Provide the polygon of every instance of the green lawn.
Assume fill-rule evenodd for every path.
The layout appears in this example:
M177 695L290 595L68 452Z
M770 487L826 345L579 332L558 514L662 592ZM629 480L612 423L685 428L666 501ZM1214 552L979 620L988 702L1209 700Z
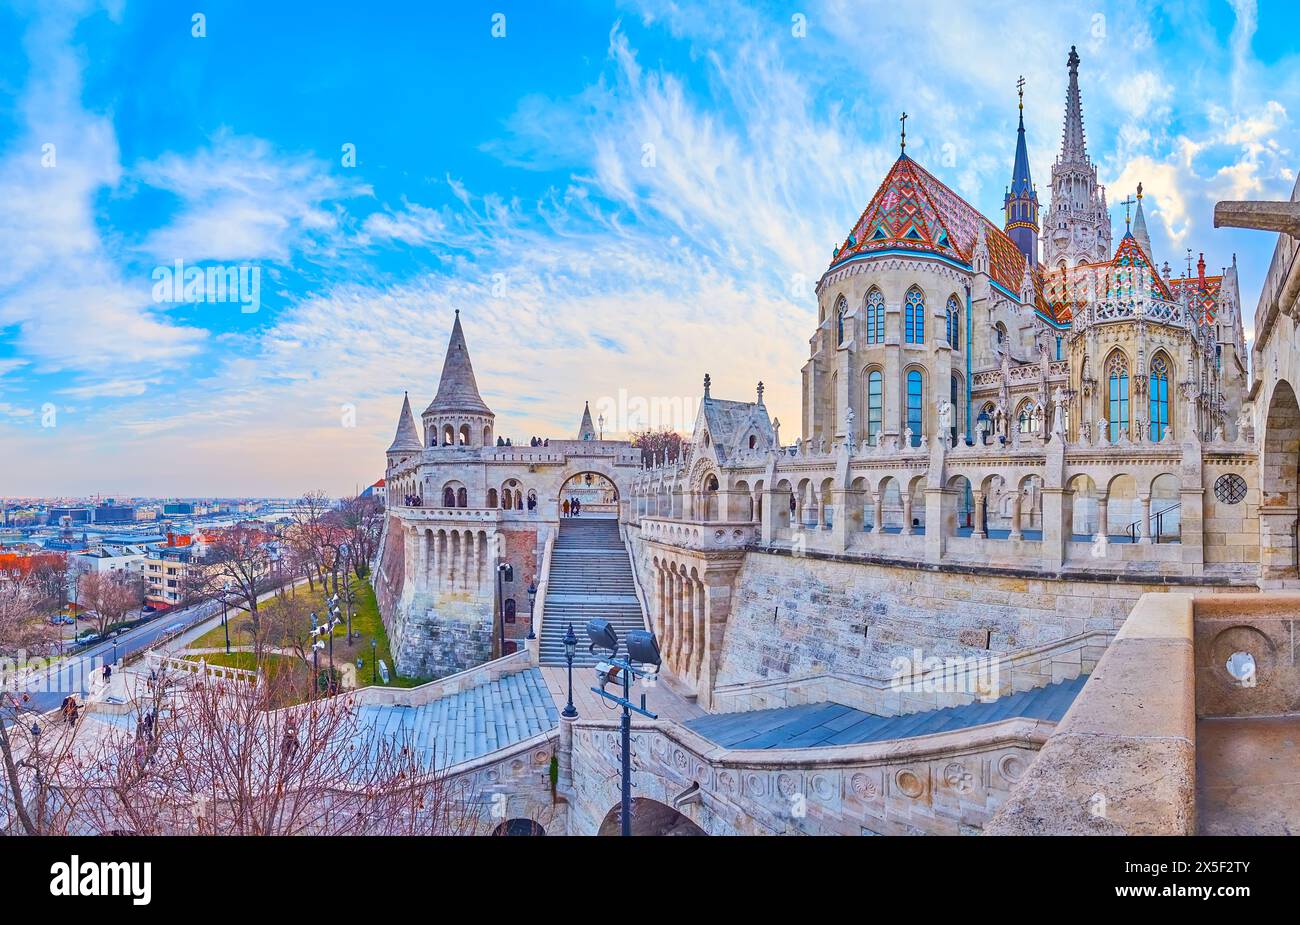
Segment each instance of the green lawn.
M371 639L378 639L377 656L387 664L390 674L390 686L408 688L427 682L428 678L405 678L395 674L394 661L386 633L379 615L377 602L369 580L354 580L352 587L356 598L352 622L352 629L361 633L361 638L348 645L346 621L335 630L334 652L335 660L355 663L358 657L364 658L364 665L357 678L358 686L370 686L373 673ZM219 622L216 627L190 644L190 648L222 648L225 644L225 631ZM231 646L250 645L248 634L237 631L236 627L246 619L242 611L232 611L229 618ZM235 667L252 667L252 653L231 653L230 658L246 656L248 664L222 661L218 662L209 656L209 662ZM310 593L300 587L298 594ZM227 658L222 652L221 659Z

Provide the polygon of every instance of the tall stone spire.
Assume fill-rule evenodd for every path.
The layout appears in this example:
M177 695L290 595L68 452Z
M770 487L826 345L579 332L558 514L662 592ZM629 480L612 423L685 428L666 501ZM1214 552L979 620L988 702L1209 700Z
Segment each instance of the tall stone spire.
M413 416L409 399L409 393L405 393L395 437L387 452L391 454L398 453L420 452L423 448Z
M1020 98L1019 107L1019 122L1011 182L1004 201L1005 231L1024 256L1029 267L1036 267L1038 260L1039 211L1038 197L1031 178L1023 117L1023 92L1024 80L1022 76L1017 83Z
M1061 155L1059 160L1063 163L1072 163L1085 164L1089 163L1083 124L1080 90L1078 80L1078 68L1080 61L1075 46L1072 46L1067 60L1069 76Z
M462 413L481 415L492 415L491 411L480 396L457 309L436 396L423 414L437 414Z
M597 439L596 431L590 414L589 403L584 402L584 411L581 419L578 439L585 441L593 440Z
M1041 262L1052 271L1111 258L1111 229L1104 188L1098 183L1096 167L1089 159L1086 148L1078 75L1080 57L1072 46L1067 60L1069 75L1061 153L1051 168L1051 202L1042 219L1041 246Z
M1136 211L1131 228L1131 233L1149 259L1154 265L1154 259L1151 248L1151 243L1145 220L1143 208L1143 191L1141 182L1138 183L1136 198Z

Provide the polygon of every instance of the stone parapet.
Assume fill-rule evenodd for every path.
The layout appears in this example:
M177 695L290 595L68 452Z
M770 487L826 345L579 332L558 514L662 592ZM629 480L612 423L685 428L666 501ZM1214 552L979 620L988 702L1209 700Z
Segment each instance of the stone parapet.
M1193 597L1187 593L1143 594L1061 723L985 830L986 834L1013 835L1074 834L1123 835L1186 835L1195 833L1196 721L1193 634Z

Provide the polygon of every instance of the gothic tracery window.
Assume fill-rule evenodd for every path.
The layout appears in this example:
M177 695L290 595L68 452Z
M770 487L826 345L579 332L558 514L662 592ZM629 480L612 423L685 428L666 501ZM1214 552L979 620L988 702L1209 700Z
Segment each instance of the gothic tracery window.
M884 344L885 301L880 289L872 288L868 294L866 306L867 310L865 335L868 344Z
M960 350L961 316L960 305L956 296L952 294L947 301L946 311L947 323L947 339L952 350Z
M908 292L905 298L904 323L906 343L924 343L924 315L925 311L924 296L919 288L913 287Z
M867 378L867 433L869 441L872 445L876 444L883 420L883 378L882 373L878 368L869 372Z
M1149 411L1152 439L1158 441L1163 440L1169 425L1169 377L1168 366L1165 356L1161 355L1152 360L1149 377Z
M1117 351L1111 355L1106 367L1108 387L1109 421L1109 438L1112 442L1118 440L1120 433L1126 431L1129 425L1129 380L1127 360L1122 352Z
M912 431L911 446L919 446L922 434L924 389L923 376L920 370L913 369L908 371L906 379L907 385L907 425Z

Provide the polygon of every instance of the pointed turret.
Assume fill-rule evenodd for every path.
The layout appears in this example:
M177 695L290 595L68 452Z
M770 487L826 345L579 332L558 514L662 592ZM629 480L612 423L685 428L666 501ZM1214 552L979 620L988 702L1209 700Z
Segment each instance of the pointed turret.
M405 393L396 433L393 441L387 451L389 454L419 452L423 449L418 430L413 417L409 399L409 393Z
M584 441L597 440L597 434L590 414L589 403L584 402L584 409L580 425L578 439Z
M474 373L457 309L436 395L424 414L460 412L476 414L488 414L492 413L479 394Z
M1024 81L1022 76L1017 84L1020 97L1018 134L1011 181L1004 202L1004 230L1024 256L1030 267L1036 267L1038 262L1039 204L1037 194L1031 178L1023 117L1023 89Z
M1143 191L1141 182L1138 183L1136 198L1136 210L1132 225L1132 234L1145 254L1154 260L1151 248L1151 243L1144 215L1143 204Z
M1067 60L1069 75L1067 98L1060 163L1089 164L1084 131L1078 73L1080 59L1074 46L1072 46Z
M480 396L457 309L436 395L422 415L425 427L427 446L491 446L494 414Z

